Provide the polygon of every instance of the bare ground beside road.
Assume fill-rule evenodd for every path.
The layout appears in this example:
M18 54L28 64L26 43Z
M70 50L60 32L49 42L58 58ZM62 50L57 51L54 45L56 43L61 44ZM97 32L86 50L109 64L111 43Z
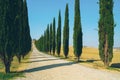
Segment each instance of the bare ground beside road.
M74 62L71 62L63 60L60 59L43 53L38 51L35 47L33 44L33 50L32 54L30 58L30 61L24 63L28 64L27 68L28 69L24 70L25 74L25 78L18 78L15 80L120 80L120 73L118 72L111 72L99 70L83 66Z

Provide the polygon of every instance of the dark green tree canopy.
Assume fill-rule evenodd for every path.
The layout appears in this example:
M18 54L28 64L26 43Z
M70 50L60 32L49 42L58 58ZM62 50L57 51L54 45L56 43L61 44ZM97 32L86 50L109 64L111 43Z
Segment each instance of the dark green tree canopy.
M57 49L57 53L59 57L60 56L61 44L61 12L59 10L58 22L57 35L57 47L56 45Z
M64 27L63 32L63 51L66 58L67 58L69 50L69 13L68 4L66 4L65 15Z
M79 4L79 0L75 0L75 10L74 23L74 30L73 39L74 53L77 58L78 56L78 60L79 62L79 57L80 57L82 53L82 49L83 45L82 38L83 34L82 33L81 20L80 13Z
M53 55L55 55L56 42L56 36L55 38L56 34L56 22L54 17L53 22L53 33L52 31L53 37L52 36L53 40L52 39L53 43L52 45Z
M0 0L0 11L1 9L0 14L0 57L2 61L5 66L5 72L8 73L10 72L10 68L11 64L12 61L14 56L19 55L20 55L19 52L20 54L22 49L22 51L24 50L26 51L27 49L27 52L31 50L31 39L29 31L28 20L27 7L25 6L25 10L23 7L23 0ZM23 28L23 16L24 18L25 25L24 23L25 26L27 23L27 28ZM23 8L25 11L26 9L25 17L22 15L24 15L23 12ZM22 42L23 38L23 36L27 39L24 39L24 41L25 43ZM20 34L25 31L23 30L26 29L25 33L23 34L25 35ZM25 5L26 3L26 0L24 0ZM26 37L29 37L29 39L27 38ZM21 48L24 47L24 49ZM20 46L23 45L25 46Z
M53 33L52 26L52 22L50 25L50 54L51 54L53 43L52 45L53 38L52 33L53 35L52 31Z
M113 0L99 0L99 6L100 8L99 13L100 15L99 24L98 28L99 26L99 33L98 31L99 35L99 54L102 61L104 62L105 66L107 66L107 68L112 60L113 54L114 37L114 24L113 9Z

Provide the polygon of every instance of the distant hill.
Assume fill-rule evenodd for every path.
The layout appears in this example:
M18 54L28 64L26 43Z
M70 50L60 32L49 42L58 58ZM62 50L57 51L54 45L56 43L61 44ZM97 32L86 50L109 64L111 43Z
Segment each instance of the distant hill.
M114 51L120 51L120 47L114 47Z

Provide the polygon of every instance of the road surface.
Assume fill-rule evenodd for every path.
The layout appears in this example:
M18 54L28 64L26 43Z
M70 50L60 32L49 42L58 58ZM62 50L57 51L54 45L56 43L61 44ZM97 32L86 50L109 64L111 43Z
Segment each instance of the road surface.
M30 58L30 61L29 61L25 63L29 65L28 66L26 70L24 70L25 74L25 78L18 78L15 80L120 80L120 74L119 72L117 73L110 72L94 69L87 67L81 65L74 62L71 62L63 60L60 59L43 53L38 51L33 44L33 50L32 54Z

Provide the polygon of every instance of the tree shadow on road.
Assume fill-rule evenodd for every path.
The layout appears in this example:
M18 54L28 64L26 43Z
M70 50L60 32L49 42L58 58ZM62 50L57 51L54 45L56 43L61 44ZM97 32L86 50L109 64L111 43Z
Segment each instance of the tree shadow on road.
M85 62L92 63L96 61L100 61L100 60L88 59L90 60L86 60Z
M69 66L77 63L73 62L66 62L68 63L64 63L54 64L43 66L30 69L22 71L24 72L28 72L26 73L39 71L50 69L63 66Z
M48 58L46 57L32 57L30 58L25 58L28 59L33 59L44 58Z
M111 66L111 67L116 68L120 68L120 63L113 63Z
M42 60L36 60L25 62L21 62L24 63L29 63L38 62L49 61L58 60L60 59L46 59Z
M78 62L76 63L94 63L96 61L101 61L99 60L90 59L86 60L81 60Z

